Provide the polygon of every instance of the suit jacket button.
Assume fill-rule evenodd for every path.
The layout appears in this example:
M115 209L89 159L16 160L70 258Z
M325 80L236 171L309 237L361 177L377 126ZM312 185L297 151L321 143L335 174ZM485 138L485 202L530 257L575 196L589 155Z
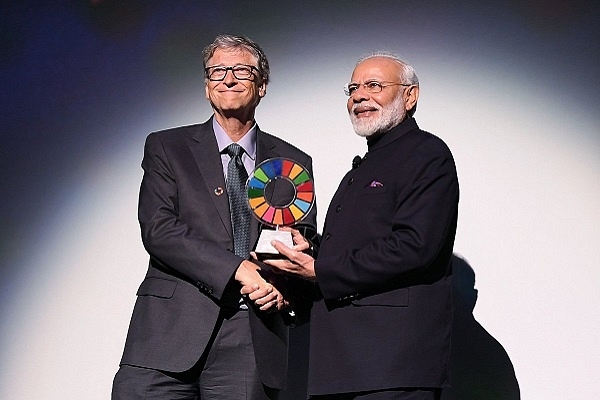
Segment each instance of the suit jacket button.
M342 210L342 206L340 205L339 204L336 208L336 212L340 212Z

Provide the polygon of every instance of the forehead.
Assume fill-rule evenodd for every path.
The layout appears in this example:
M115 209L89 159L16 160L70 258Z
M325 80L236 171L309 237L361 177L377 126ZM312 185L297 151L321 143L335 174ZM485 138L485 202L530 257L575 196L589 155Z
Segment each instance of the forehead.
M375 57L363 61L356 66L351 77L353 82L363 82L370 79L381 80L396 80L400 73L401 68L399 63L397 61L387 58L379 57Z
M256 58L253 54L246 50L241 48L235 48L231 49L217 49L209 60L207 65L224 65L226 66L240 64L252 65L256 66L257 62Z

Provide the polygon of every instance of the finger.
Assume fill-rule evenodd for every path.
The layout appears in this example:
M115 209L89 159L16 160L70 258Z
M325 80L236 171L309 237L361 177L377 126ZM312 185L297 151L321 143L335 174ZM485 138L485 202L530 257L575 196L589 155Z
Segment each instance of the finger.
M257 284L254 284L250 285L246 285L241 288L240 293L244 295L249 294L259 289L259 285Z
M265 260L264 263L272 267L274 272L282 273L285 274L290 273L294 273L296 268L294 264L286 260Z
M296 251L301 252L306 250L310 248L310 244L308 242L304 241L305 242L299 242L294 245L292 249Z
M265 289L260 289L262 290L255 291L249 294L248 297L251 300L256 302L257 300L265 298L272 296L272 292Z
M275 299L277 299L277 294L273 293L269 293L264 296L253 299L254 303L257 305L263 305L274 300Z
M248 295L250 296L248 296L250 300L254 301L258 299L263 298L269 295L273 292L273 286L269 284L268 284L259 289L255 290Z
M278 308L278 300L276 299L273 300L268 302L260 307L261 312L262 311L273 310L277 310Z
M274 241L271 241L272 246L281 254L290 259L292 259L292 254L293 256L296 252L281 242L276 240L272 240Z
M298 230L294 229L292 231L293 242L298 243L307 242L307 241L304 237Z

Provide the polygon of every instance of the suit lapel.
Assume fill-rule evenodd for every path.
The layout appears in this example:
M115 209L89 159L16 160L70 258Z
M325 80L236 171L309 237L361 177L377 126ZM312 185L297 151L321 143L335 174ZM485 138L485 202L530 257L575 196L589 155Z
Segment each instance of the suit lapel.
M272 141L270 136L260 130L260 128L257 128L256 153L256 160L255 162L256 166L268 159L282 156L276 151L276 143ZM257 219L253 217L251 223L251 235L250 239L251 247L253 247L257 241L262 226Z
M215 136L211 126L212 118L209 121L199 126L198 130L192 137L193 140L190 148L203 179L207 190L211 195L211 199L224 227L231 238L233 237L228 198L226 190L226 186L222 168L222 164Z
M276 151L276 145L267 134L258 129L257 134L256 165L268 159L282 156Z
M196 163L202 175L207 190L211 195L214 206L221 221L229 236L233 239L233 234L226 186L221 165L221 161L215 137L211 127L212 119L207 122L199 126L197 132L192 135L193 141L190 148ZM258 128L257 132L256 149L256 165L270 158L280 157L280 155L276 150L276 143L273 142L270 137ZM260 224L256 218L252 218L251 223L251 233L250 242L252 247L256 242L260 231ZM221 195L216 195L215 190L221 187L223 191Z

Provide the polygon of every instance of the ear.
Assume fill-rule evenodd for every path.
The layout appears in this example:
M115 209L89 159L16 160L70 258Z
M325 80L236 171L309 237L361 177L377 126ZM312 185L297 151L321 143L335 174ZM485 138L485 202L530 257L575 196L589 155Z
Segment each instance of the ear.
M209 93L208 84L208 80L205 79L205 96L208 101L209 99Z
M263 82L259 87L258 93L261 98L265 96L266 95L266 91L267 85Z
M405 107L407 111L413 109L417 103L419 95L419 87L415 85L411 86L409 86L406 90Z

